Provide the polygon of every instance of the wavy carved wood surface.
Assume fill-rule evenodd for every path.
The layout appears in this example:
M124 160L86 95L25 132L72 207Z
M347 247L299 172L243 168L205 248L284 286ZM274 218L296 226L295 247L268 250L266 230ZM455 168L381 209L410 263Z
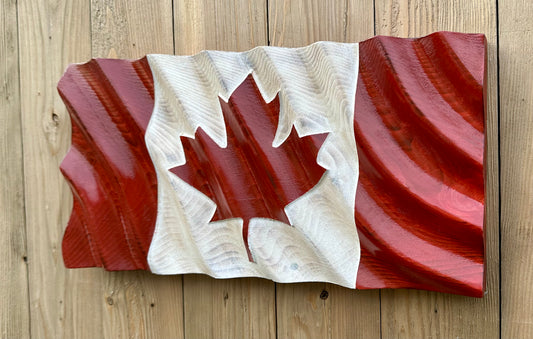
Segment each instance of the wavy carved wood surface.
M355 101L350 99L350 73L355 88L356 69L334 56L339 54L316 53L325 45L315 44L307 47L308 61L289 64L295 69L311 65L327 71L316 77L326 79L322 98L302 95L301 85L280 58L284 48L255 49L245 53L200 54L193 57L150 56L156 82L156 116L151 116L154 103L153 82L146 60L130 61L93 60L86 65L72 65L58 86L73 120L73 146L62 165L76 199L63 244L65 264L70 267L103 266L109 270L147 269L147 255L153 272L166 273L200 272L219 277L255 275L282 281L298 281L298 276L288 276L278 262L263 261L266 271L249 261L243 237L243 222L209 222L227 217L214 213L219 207L207 198L203 204L188 204L191 211L197 210L211 230L184 237L182 225L188 223L187 201L209 197L186 187L170 170L180 176L180 167L185 163L181 146L193 147L188 140L199 133L215 147L227 146L228 112L239 111L239 101L246 102L251 92L259 93L268 105L280 105L280 122L272 141L274 146L280 146L290 134L294 123L299 136L328 132L333 143L326 142L319 153L318 163L328 170L325 176L328 187L321 196L334 219L338 205L353 203L359 240L349 242L354 260L341 262L338 255L321 275L306 275L302 280L326 280L354 288L361 243L361 254L356 288L412 287L481 297L483 290L483 169L484 127L483 114L485 58L485 41L482 35L440 32L421 39L373 38L359 44L359 71ZM229 274L227 262L217 260L226 249L210 253L211 259L195 262L199 247L190 246L214 230L211 237L226 237L226 246L242 245L229 252L237 253L242 266ZM266 220L254 235L264 250L264 239L273 239L273 243L291 247L299 239L305 242L309 235L288 234L289 224ZM354 131L357 144L359 179L355 196L355 186L334 184L350 175L357 180L357 168L341 168L342 159L328 163L328 157L339 156L334 149L350 150L350 136ZM310 242L314 254L309 260L323 260L328 252L337 252L340 244L331 237L322 242L320 236ZM179 69L180 62L183 67L194 67L225 76L194 77ZM310 208L292 208L290 204L284 209L292 225L291 213L302 218ZM144 144L144 134L150 117L152 133L147 134L148 147L156 165L155 171ZM310 109L302 116L297 109L332 106L331 112ZM198 110L199 96L210 92L209 102ZM180 90L198 98L184 103ZM206 84L194 85L196 79L210 79ZM216 249L208 240L204 253ZM340 274L340 264L353 266ZM216 67L217 56L225 63L223 67ZM261 258L260 251L252 251L252 258ZM345 130L347 117L354 130ZM197 114L191 112L214 115L214 120ZM320 153L330 154L321 163ZM346 218L345 212L340 212L339 221ZM253 68L254 79L246 78ZM347 228L336 237L342 240ZM326 226L329 220L317 218ZM335 67L323 67L328 61ZM157 171L159 190L155 178Z
M360 177L357 189L355 216L361 243L361 261L356 288L419 288L481 297L483 293L484 240L483 235L484 200L483 161L484 147L484 107L485 39L483 35L441 32L418 39L405 39L386 37L377 37L360 43L360 70L356 98L354 127L359 157Z
M151 270L156 273L171 274L198 272L221 278L252 276L266 277L278 282L326 281L354 288L359 258L359 248L353 213L358 168L353 130L353 117L358 54L357 44L321 42L300 48L259 47L243 53L205 51L193 56L149 55L155 83L155 107L146 136L146 142L158 176L158 216L148 258ZM220 189L222 179L227 189L217 195L218 207L208 196L182 181L188 177L182 170L187 161L184 149L197 134L202 146L195 149L196 154L205 153L203 170L221 175L194 186L210 186L200 191ZM274 220L253 205L267 203L275 214L275 205L266 190L278 186L272 192L286 195L283 209ZM224 203L231 205L233 218L210 223L214 214L225 211ZM303 149L293 143L297 137L304 139L301 144L306 144L306 135L315 141ZM316 172L317 164L328 171L323 177L320 171L303 177L302 172ZM318 147L326 132L327 136L316 157ZM181 179L170 171L180 174Z
M74 198L73 210L65 232L62 249L66 267L83 267L100 266L110 270L148 269L147 257L157 213L157 185L155 172L144 142L144 135L153 107L153 82L148 62L144 58L137 61L96 59L84 64L70 66L57 86L70 114L72 123L72 145L61 165L61 169L71 188Z

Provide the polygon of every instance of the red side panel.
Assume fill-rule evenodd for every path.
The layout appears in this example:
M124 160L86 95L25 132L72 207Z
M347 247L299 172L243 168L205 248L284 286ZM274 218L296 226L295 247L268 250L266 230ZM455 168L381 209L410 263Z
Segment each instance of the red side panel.
M143 58L137 61L98 59L82 65L71 65L59 83L58 89L70 113L72 124L72 146L61 165L61 169L72 189L74 200L72 215L66 229L62 249L66 267L79 267L102 266L109 270L123 270L148 269L146 258L155 224L157 204L157 186L155 172L144 142L144 135L153 107L153 81L147 61Z
M360 177L357 190L355 214L362 250L360 267L357 279L357 288L419 288L482 297L483 289L484 240L483 236L484 194L483 161L484 149L484 107L485 39L483 35L440 32L418 39L404 39L388 37L376 37L360 43L360 68L355 104L354 127L360 165Z

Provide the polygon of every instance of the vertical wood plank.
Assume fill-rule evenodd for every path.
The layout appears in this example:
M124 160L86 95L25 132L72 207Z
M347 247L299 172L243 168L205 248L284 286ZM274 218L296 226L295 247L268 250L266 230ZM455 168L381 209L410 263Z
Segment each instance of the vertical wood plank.
M376 2L376 34L410 37L422 36L440 30L446 30L486 34L488 41L488 90L486 136L487 140L486 167L486 201L485 205L486 219L486 264L487 294L483 299L479 299L421 291L399 290L383 290L382 295L382 328L383 338L499 338L499 272L498 261L499 251L498 247L499 237L498 204L498 147L496 37L496 0L468 0L441 2L426 0L389 0Z
M530 56L533 49L533 2L526 0L514 1L499 0L499 22L500 98L501 182L501 209L502 213L501 240L502 306L501 304L502 338L533 338L533 305L531 301L533 297L533 288L531 284L533 277L533 250L531 245L533 240L533 178L531 172L533 165L533 80L531 76L533 69Z
M261 279L250 278L225 280L218 280L202 275L186 275L183 277L185 338L275 338L275 286L273 282ZM198 1L188 0L174 0L175 40L176 54L185 55L193 54L205 49L240 51L267 44L266 1L241 0L223 1L202 0Z
M102 309L104 337L111 338L183 338L183 314L182 281L181 276L158 276L145 272L106 272L103 286L105 303ZM139 0L115 0L109 1L91 0L91 24L92 56L131 59L139 58L149 53L161 53L172 54L174 49L172 14L172 0L154 2Z
M148 272L112 272L106 274L103 286L105 305L99 312L103 318L103 332L101 337L110 338L183 338L183 308L181 276L156 276Z
M373 8L373 1L363 1L349 0L343 1L327 0L323 1L315 0L309 1L301 0L293 1L269 0L269 25L270 43L275 46L294 47L307 45L317 41L325 40L343 42L358 42L373 36L374 29Z
M278 338L380 338L379 291L356 291L329 284L317 283L307 283L303 284L277 284L277 310ZM277 46L293 47L302 46L321 40L348 42L357 42L372 36L374 27L372 1L318 1L306 1L302 0L292 1L269 0L269 31L271 44Z
M151 53L173 54L174 49L172 7L172 0L156 1L148 1L136 0L132 1L120 0L91 0L91 19L92 57L98 57L136 59Z
M9 0L0 2L0 70L0 135L0 173L2 173L0 180L0 226L0 272L0 317L0 338L30 338L28 284L26 259L26 229L24 211L24 198L21 119L20 113L18 36L16 0Z
M217 280L203 275L185 275L184 279L185 327L186 338L275 338L276 334L275 311L275 296L274 283L264 279L246 278Z
M61 238L71 210L72 200L70 191L58 167L67 150L70 139L70 124L67 112L56 90L57 83L68 63L85 61L90 58L90 20L89 1L43 1L19 0L18 5L18 18L20 57L20 78L24 157L24 166L29 277L31 333L34 338L94 338L102 336L101 305L104 301L101 291L102 274L101 270L79 270L67 271L64 267L60 251Z
M194 54L204 49L232 51L243 51L258 46L267 44L266 0L255 1L251 0L232 0L228 1L218 0L174 0L175 44L175 53L181 55Z
M300 283L296 284L277 284L277 314L278 338L380 338L380 327L379 292L375 290L367 290L363 291L348 289L331 284L321 283Z

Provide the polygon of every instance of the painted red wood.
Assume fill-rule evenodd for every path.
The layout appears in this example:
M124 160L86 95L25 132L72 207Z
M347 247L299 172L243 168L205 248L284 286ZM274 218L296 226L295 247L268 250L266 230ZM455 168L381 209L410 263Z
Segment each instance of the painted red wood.
M217 209L211 221L235 218L243 218L243 235L250 259L252 261L247 239L248 223L251 218L269 218L290 224L284 211L284 207L311 189L320 179L325 171L316 161L318 151L326 137L326 133L299 138L294 128L284 144L276 148L271 146L277 129L280 106L278 96L270 103L265 102L251 74L234 92L227 103L220 99L227 135L227 148L221 148L200 128L196 131L195 139L181 137L187 161L185 165L170 170L179 177L206 195L216 203Z
M62 245L64 262L67 267L85 267L100 266L110 270L149 269L146 259L156 219L157 187L155 172L144 142L144 135L153 107L153 81L147 61L145 57L137 61L97 59L82 65L71 65L59 83L58 90L70 113L72 124L72 146L61 165L61 169L73 192L74 202L72 213L66 229Z
M441 32L419 39L404 39L388 37L376 37L360 43L360 70L355 105L354 127L360 166L360 176L357 190L355 214L362 251L356 288L419 288L482 297L483 290L484 239L483 234L484 198L483 164L484 144L484 109L485 39L483 35Z
M483 289L484 242L483 234L484 190L483 186L485 57L486 42L483 35L440 32L420 39L378 37L359 43L360 64L355 105L354 131L358 149L360 172L355 204L355 218L361 245L361 258L356 288L417 288L482 297ZM73 191L75 205L63 240L63 256L67 267L102 266L109 270L147 269L146 256L152 236L157 210L157 187L155 173L144 143L144 133L153 108L153 81L146 59L136 61L98 59L85 64L70 66L58 87L71 115L73 127L73 146L60 166ZM279 106L276 98L270 105L263 102L252 79L248 78L227 103L221 102L230 139L228 149L221 150L199 129L194 140L182 138L187 154L187 165L171 170L217 202L216 220L239 216L247 221L253 217L267 217L287 222L282 207L311 188L323 174L323 169L316 164L316 153L324 139L324 135L300 139L293 132L287 142L291 153L287 154L271 147ZM227 152L229 157L237 157L237 146L248 159L262 159L261 164L253 162L254 170L260 172L263 191L231 176L238 168L222 166L220 153ZM212 174L203 163L209 161L216 174L229 180L219 187L215 185L208 189L204 185ZM311 173L302 181L302 166L290 159L303 154ZM290 179L294 186L280 189L277 174ZM250 206L237 203L243 192L254 199ZM233 159L230 163L241 168L246 161ZM252 120L246 112L258 113ZM253 134L254 142L245 142Z

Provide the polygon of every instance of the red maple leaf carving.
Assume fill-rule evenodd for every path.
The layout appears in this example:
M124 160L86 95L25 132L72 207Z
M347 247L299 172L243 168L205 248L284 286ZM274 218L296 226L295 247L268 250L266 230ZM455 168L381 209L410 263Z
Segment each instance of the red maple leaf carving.
M269 218L290 224L284 210L285 206L305 193L319 181L325 171L316 161L317 154L327 135L320 134L299 138L294 128L284 143L277 148L272 147L279 116L279 96L269 103L265 102L252 76L248 76L245 80L234 92L227 103L220 100L226 126L227 140L227 148L220 148L200 127L193 138L181 137L186 158L186 164L170 170L186 182L206 195L216 203L217 208L212 221L234 218L243 218L243 238L251 261L247 238L250 218Z

